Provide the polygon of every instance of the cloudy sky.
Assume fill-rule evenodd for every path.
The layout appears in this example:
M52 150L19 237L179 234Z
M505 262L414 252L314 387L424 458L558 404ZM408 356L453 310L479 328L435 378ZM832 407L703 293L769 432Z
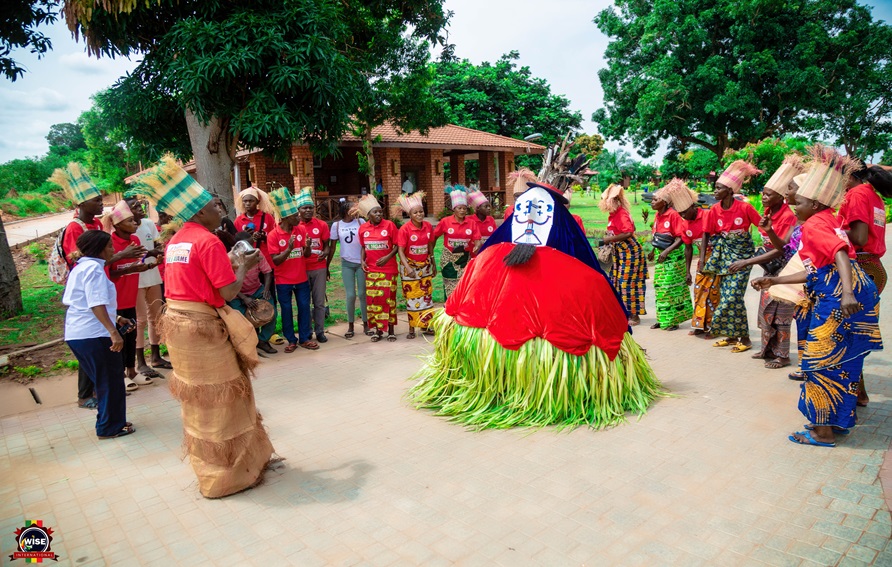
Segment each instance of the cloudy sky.
M601 104L603 96L596 72L604 66L603 54L608 41L591 21L597 13L613 3L607 0L447 0L446 7L455 12L450 28L450 41L456 45L457 56L474 62L493 61L511 50L520 51L520 64L529 66L534 76L545 78L551 85L553 92L568 96L573 109L580 110L585 120L584 127L589 133L597 131L590 120L592 114ZM5 134L0 140L0 163L13 159L44 154L47 150L46 135L51 124L75 121L81 112L89 108L91 95L113 84L116 79L136 66L137 60L91 58L85 54L83 44L75 43L63 22L48 29L55 49L41 60L26 52L18 51L14 56L29 69L24 78L13 83L0 78L0 130ZM892 22L892 0L873 0L874 17ZM608 147L615 149L618 144L608 143Z

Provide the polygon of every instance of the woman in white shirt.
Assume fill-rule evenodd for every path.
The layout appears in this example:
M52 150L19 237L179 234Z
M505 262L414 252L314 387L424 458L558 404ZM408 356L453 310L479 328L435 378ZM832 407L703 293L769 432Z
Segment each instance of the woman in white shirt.
M69 274L62 300L68 308L65 321L65 340L77 359L81 367L94 383L98 406L96 429L97 435L101 440L129 435L135 431L131 423L126 421L126 409L123 359L120 353L123 347L123 340L115 324L120 325L124 332L131 332L136 322L116 315L117 303L115 287L106 274L105 264L114 254L111 236L104 231L88 230L78 238L76 244L82 255Z
M362 222L349 212L350 205L343 197L339 202L340 219L332 224L330 232L330 245L327 260L329 269L338 243L340 243L340 254L348 322L348 330L345 334L345 339L354 337L355 302L358 296L360 305L360 311L363 323L363 332L367 335L371 335L368 324L366 298L365 277L361 263L361 247L358 236L358 232Z

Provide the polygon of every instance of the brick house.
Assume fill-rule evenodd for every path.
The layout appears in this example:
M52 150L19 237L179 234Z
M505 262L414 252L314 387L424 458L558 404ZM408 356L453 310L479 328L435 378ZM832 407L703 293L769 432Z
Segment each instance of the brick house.
M419 191L425 191L427 214L435 215L446 206L444 170L448 162L453 183L467 184L465 177L465 162L470 159L479 161L479 187L498 205L513 206L513 194L507 190L507 174L515 169L514 158L520 154L543 154L545 147L533 143L453 125L431 129L426 136L416 132L401 135L388 123L373 130L373 135L382 139L374 145L375 177L382 186L384 206L395 202L407 175ZM233 178L235 192L248 186L249 181L259 189L282 185L293 190L308 186L315 188L320 216L329 220L336 214L338 200L343 197L353 201L370 189L367 177L359 172L357 153L362 147L361 140L349 134L342 139L337 156L314 158L308 146L293 145L289 162L277 162L258 150L238 152ZM194 170L194 164L186 164L187 171Z

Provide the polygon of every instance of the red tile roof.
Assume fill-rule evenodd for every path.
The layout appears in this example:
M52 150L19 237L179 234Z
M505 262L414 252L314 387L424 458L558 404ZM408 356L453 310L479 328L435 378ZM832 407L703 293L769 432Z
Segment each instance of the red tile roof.
M544 153L545 147L540 145L522 140L485 132L450 124L442 127L431 128L426 136L417 131L413 131L402 135L390 124L388 123L373 129L373 136L381 136L381 142L375 146L386 147L400 146L405 147L414 145L447 149L464 149L509 150L518 153L526 153L539 154ZM360 143L361 139L348 133L341 140L346 143Z

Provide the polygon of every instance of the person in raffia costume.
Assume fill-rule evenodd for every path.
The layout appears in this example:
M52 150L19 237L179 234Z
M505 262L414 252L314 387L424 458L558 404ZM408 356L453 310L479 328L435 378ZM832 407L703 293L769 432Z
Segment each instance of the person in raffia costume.
M842 202L847 179L854 164L851 159L839 155L835 150L817 145L809 150L814 162L796 197L796 215L803 224L799 253L805 271L782 276L757 278L751 283L755 289L765 290L779 284L804 284L811 306L809 329L802 358L802 369L805 375L798 408L808 420L803 430L788 436L791 442L824 447L835 447L837 434L845 435L856 423L858 384L865 358L871 351L883 349L879 326L879 294L874 282L857 262L854 248L833 211Z
M169 350L173 371L167 380L173 396L181 402L185 448L197 477L201 494L208 498L224 497L252 487L260 482L274 450L257 412L250 378L259 361L256 349L258 339L252 324L240 313L226 305L240 290L247 271L259 262L260 252L255 250L240 259L228 256L222 243L212 231L220 225L221 215L210 195L168 155L156 166L133 181L133 192L144 196L159 209L184 224L169 241L165 259L165 290L167 304L161 320L162 334Z
M540 427L548 425L606 427L622 421L627 410L642 413L661 389L640 347L631 337L624 305L599 265L591 247L571 215L559 190L543 182L529 183L529 189L520 196L509 219L493 233L470 264L443 309L434 317L435 347L409 395L415 404L474 428Z

